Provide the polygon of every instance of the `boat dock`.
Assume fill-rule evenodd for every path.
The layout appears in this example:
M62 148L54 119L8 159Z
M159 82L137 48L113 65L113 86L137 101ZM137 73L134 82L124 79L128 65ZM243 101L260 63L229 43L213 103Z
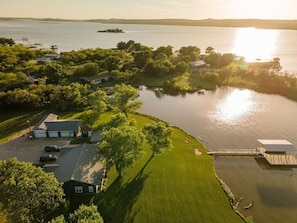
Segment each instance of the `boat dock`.
M218 150L208 151L207 153L208 155L221 156L253 156L260 155L261 153L255 149L236 149L238 150L230 149L226 149L224 150Z

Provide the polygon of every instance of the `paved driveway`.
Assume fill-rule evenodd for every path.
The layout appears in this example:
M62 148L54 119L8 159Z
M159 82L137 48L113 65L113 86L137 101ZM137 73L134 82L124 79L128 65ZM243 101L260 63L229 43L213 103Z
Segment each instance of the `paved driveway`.
M67 138L40 138L28 139L28 138L24 136L20 136L8 142L1 144L0 145L0 159L3 160L7 160L13 157L15 157L20 161L22 161L31 162L35 164L39 164L39 158L41 154L45 153L44 148L45 146L52 145L65 146L69 145L71 139Z

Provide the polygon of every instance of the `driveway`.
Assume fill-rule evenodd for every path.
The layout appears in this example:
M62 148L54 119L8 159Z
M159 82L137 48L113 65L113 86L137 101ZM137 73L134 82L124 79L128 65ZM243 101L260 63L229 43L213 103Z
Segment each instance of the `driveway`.
M28 138L24 136L20 136L12 140L2 144L0 144L0 160L7 160L13 157L15 157L20 161L30 162L35 164L39 164L39 158L41 154L45 153L44 148L45 146L52 145L57 145L62 147L66 147L70 144L70 139L68 138L40 138L28 139Z

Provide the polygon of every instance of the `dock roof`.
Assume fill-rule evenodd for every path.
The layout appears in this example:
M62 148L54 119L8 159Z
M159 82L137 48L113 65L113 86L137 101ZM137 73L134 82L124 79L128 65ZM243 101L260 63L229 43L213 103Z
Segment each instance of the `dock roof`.
M262 139L258 139L258 142L262 144L265 148L267 152L295 152L297 151L295 147L289 141L285 140L280 140Z

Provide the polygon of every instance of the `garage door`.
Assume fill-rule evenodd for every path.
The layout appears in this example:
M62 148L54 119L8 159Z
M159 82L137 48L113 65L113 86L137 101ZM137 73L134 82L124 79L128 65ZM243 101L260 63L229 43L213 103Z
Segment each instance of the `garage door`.
M52 132L48 132L48 136L51 137L59 137L59 136L58 132L54 131Z
M34 137L37 138L43 138L47 137L46 132L47 131L43 131L37 130L38 131L34 131Z
M70 132L68 131L61 131L60 134L61 137L70 137Z

